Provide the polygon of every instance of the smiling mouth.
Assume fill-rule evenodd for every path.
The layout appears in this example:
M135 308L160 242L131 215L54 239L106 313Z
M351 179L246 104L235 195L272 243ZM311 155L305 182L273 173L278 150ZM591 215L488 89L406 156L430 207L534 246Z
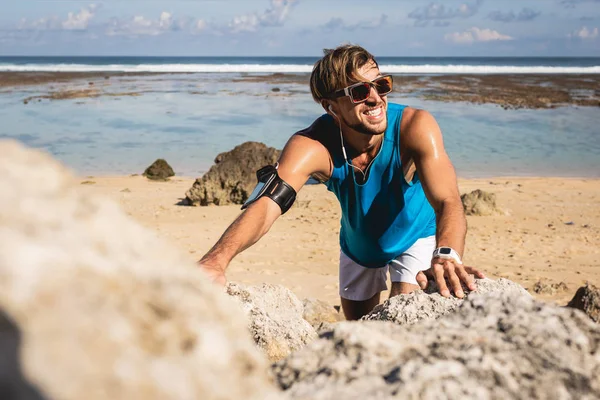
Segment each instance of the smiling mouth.
M383 116L383 108L384 107L380 106L379 107L365 111L363 114L367 116L368 118L375 119L379 118Z

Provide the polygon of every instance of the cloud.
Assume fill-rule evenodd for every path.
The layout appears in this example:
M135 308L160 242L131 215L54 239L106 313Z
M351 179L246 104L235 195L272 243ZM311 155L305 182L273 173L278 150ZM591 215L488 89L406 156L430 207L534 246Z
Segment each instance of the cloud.
M564 7L569 8L575 8L578 4L587 3L600 3L600 0L562 0L561 3Z
M454 19L455 18L469 18L477 13L481 4L482 4L483 0L478 0L474 3L468 4L469 3L464 3L458 6L458 8L446 8L445 4L431 3L426 6L417 8L408 14L408 18L415 20L415 26L426 26L429 21Z
M458 32L446 34L444 38L447 41L459 44L470 44L476 42L503 41L509 40L513 40L513 38L507 35L504 35L494 30L488 29L486 28L482 29L475 27L473 27L463 32Z
M17 30L87 30L90 22L95 16L98 6L94 4L90 4L89 6L81 9L78 13L69 12L65 20L55 16L49 16L40 18L36 20L30 21L26 19L21 19L17 26Z
M81 9L79 13L75 14L76 13L69 12L66 20L62 22L62 28L66 30L87 30L89 23L95 15L95 11L97 8L96 4L92 4L87 8Z
M585 40L589 40L596 39L599 35L599 31L597 27L588 29L587 26L583 26L583 27L567 35L567 36L571 38L575 38Z
M513 22L522 22L534 20L536 18L542 13L528 8L524 8L516 15L512 10L508 12L504 13L500 11L495 11L491 12L488 16L491 20L499 22L506 22L504 23Z
M141 15L134 16L127 19L112 18L107 25L105 33L109 36L157 36L169 32L190 29L194 31L205 28L205 23L201 20L192 20L188 18L174 19L172 14L164 10L157 19L149 19Z
M327 23L321 26L321 29L328 31L342 30L349 31L354 31L364 29L373 29L380 28L387 23L388 17L386 14L382 14L379 18L375 19L365 20L360 21L354 24L347 24L340 18L334 18L330 19Z
M288 16L291 9L297 2L299 0L271 0L271 6L261 14L254 13L235 17L233 19L228 26L232 33L243 32L252 32L256 31L260 28L282 26Z

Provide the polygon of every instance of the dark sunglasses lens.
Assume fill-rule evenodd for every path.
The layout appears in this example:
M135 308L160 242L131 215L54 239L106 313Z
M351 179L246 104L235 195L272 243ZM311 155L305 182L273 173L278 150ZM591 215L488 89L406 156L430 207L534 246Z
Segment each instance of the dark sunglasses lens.
M384 77L374 81L378 94L383 95L390 93L392 90L392 81L390 77Z
M370 85L367 83L361 85L353 87L351 90L351 94L353 102L360 102L365 100L369 97L370 91Z

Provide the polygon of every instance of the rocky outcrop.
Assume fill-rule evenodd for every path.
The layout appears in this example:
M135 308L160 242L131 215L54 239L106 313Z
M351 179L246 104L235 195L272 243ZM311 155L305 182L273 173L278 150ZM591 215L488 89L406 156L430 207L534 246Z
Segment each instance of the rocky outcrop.
M467 194L467 193L461 195L461 199L463 206L466 215L483 216L502 215L502 211L497 207L495 194L487 192L477 189Z
M171 177L175 175L175 174L171 166L163 159L158 159L144 171L143 175L149 179L154 180L166 180Z
M295 295L286 288L280 285L263 284L259 286L245 286L229 282L227 286L227 293L239 302L246 314L249 321L249 330L258 347L262 349L271 361L279 361L314 340L317 336L316 332L307 321L303 319L303 305Z
M193 185L186 193L185 204L197 206L237 204L243 204L248 198L257 183L256 171L266 165L274 165L277 161L281 152L276 149L257 142L245 142L232 150L218 155L215 159L215 164L201 178L197 179Z
M579 311L535 301L531 296L495 292L470 296L455 312L436 319L424 320L409 326L400 326L392 322L374 321L342 322L303 349L273 366L273 371L280 386L291 399L311 399L316 400L337 398L374 400L394 398L411 399L591 399L600 398L600 327Z
M567 306L581 310L589 316L594 321L600 323L600 289L591 284L586 283L586 285L578 289L573 299L569 302Z
M361 319L368 320L390 321L402 325L410 325L422 320L439 318L456 310L465 300L454 297L445 298L438 293L434 282L432 281L426 291L417 291L408 295L396 296L389 299L374 308L372 312ZM493 279L476 279L477 288L476 292L470 292L464 287L467 299L472 294L480 294L496 292L512 293L517 296L523 295L530 296L528 292L521 286L507 279L491 280Z
M274 395L266 373L266 360L245 333L246 323L243 314L232 300L210 283L203 273L183 254L157 239L154 234L132 221L113 202L85 194L66 170L43 153L26 149L14 142L2 141L0 145L0 275L0 306L22 331L23 345L19 355L25 376L48 398L57 399L263 399Z
M323 301L312 298L303 299L303 308L304 308L302 317L314 327L318 331L323 323L335 323L344 320L343 315L334 307Z

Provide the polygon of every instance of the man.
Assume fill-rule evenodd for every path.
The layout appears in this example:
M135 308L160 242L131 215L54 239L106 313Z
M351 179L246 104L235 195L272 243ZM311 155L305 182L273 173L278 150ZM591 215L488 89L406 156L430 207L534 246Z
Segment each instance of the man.
M466 221L458 191L454 168L444 149L441 132L435 120L428 112L390 103L386 96L392 89L392 78L381 74L375 58L362 47L345 44L333 50L325 50L325 56L315 64L310 81L311 95L327 112L306 129L293 135L286 144L279 160L276 174L272 171L263 174L265 187L276 181L280 183L277 188L286 190L269 198L270 189L260 195L252 195L246 210L231 225L216 244L198 263L216 282L225 283L225 270L233 257L259 240L281 214L287 210L296 192L312 177L324 183L338 197L342 211L340 238L340 293L343 311L348 320L358 319L372 310L380 301L380 292L387 289L386 282L388 269L392 280L391 296L408 293L427 285L427 276L434 278L442 295L449 298L451 290L459 299L464 296L461 281L471 290L476 290L472 274L482 278L484 274L461 263L466 233ZM290 200L283 204L281 198ZM260 192L262 184L255 191Z

